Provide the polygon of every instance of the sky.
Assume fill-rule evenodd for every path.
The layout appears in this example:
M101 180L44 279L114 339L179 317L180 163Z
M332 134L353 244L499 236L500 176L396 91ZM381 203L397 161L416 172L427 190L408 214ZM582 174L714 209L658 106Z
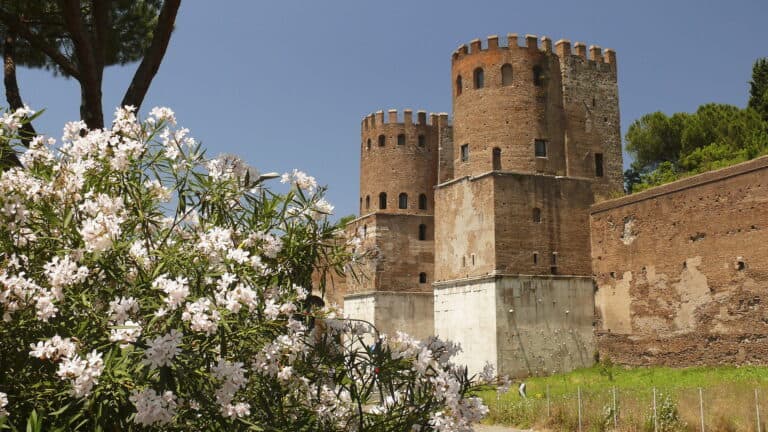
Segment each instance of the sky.
M154 106L172 107L181 125L188 127L212 157L222 153L237 154L262 172L284 172L298 167L329 187L328 196L338 217L357 213L359 186L360 120L369 113L390 108L451 112L450 54L460 45L489 35L532 34L613 48L617 54L622 136L632 122L648 112L695 111L700 104L715 102L746 106L752 65L757 58L768 56L768 0L669 0L549 1L475 0L471 1L433 0L401 1L335 0L273 1L231 0L219 1L183 0L166 56L141 109L144 115ZM35 124L37 131L58 138L65 122L79 118L79 86L75 81L53 76L45 71L20 68L17 75L23 99L31 108L47 110ZM108 123L138 64L106 69L103 94Z

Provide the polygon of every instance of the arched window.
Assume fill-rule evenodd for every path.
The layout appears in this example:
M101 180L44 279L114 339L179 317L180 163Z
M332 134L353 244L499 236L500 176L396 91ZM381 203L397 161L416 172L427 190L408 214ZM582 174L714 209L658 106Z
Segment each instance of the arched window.
M367 141L367 150L370 150L371 148L371 141L370 137Z
M385 146L386 142L386 136L382 134L383 135L379 135L378 140L378 145L381 147Z
M501 170L501 149L497 147L495 147L492 151L492 170Z
M461 95L462 91L462 79L461 75L458 75L456 79L456 96L457 96Z
M406 193L400 193L398 199L398 207L401 209L407 209L408 207L408 197Z
M386 209L387 207L387 195L385 192L381 192L379 195L379 209Z
M418 135L418 146L423 148L424 146L425 148L426 140L426 139L424 135Z
M426 210L427 208L427 198L426 194L420 194L419 197L419 209L422 210Z
M397 139L397 145L405 145L406 143L406 138L405 134L398 134Z
M426 283L427 281L427 275L425 272L421 272L419 275L419 283Z
M365 199L365 208L368 209L370 208L370 195L367 195Z
M533 81L534 85L539 86L543 85L543 81L542 70L541 66L537 65L533 67Z
M541 221L541 212L540 208L533 208L532 215L532 219L534 223L540 223Z
M512 64L505 64L501 67L502 85L503 86L507 86L512 84L513 74Z
M476 89L480 89L484 87L484 72L482 68L476 68L474 71L473 76L474 88Z
M419 225L418 238L421 242L422 241L426 240L426 234L427 228L425 224L421 224Z

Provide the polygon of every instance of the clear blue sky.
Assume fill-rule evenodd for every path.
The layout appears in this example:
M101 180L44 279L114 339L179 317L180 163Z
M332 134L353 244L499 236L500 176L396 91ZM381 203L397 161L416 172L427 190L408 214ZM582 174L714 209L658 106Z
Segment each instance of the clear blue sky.
M527 33L594 44L617 50L622 134L633 120L650 111L691 111L707 101L745 106L752 64L757 57L768 56L768 1L658 0L562 1L384 1L344 0L323 1L183 0L170 46L143 108L144 114L154 105L172 106L181 122L212 154L236 153L264 172L303 169L330 187L329 198L340 216L358 211L360 119L378 109L408 108L450 112L450 55L460 44L492 34ZM23 100L35 109L46 108L48 112L36 124L37 130L59 138L64 121L78 118L79 89L75 81L56 78L44 71L20 69L19 79ZM104 90L104 110L110 115L126 89L136 65L107 69Z

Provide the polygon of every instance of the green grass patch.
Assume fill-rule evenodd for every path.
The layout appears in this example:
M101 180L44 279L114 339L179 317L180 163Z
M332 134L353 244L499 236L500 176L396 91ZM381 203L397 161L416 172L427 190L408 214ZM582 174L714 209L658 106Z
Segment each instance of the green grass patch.
M479 393L490 409L489 422L522 427L532 427L554 430L578 431L579 389L581 393L581 430L586 431L620 430L633 431L654 431L654 425L658 431L688 431L701 430L700 387L704 411L705 426L707 430L737 431L757 431L757 414L756 401L759 406L761 423L768 417L768 367L748 366L733 366L678 368L655 367L641 368L628 368L607 364L599 364L593 367L545 377L533 377L526 380L528 399L519 396L515 385L508 393L499 395L493 388ZM656 395L656 416L653 410L654 390ZM760 430L768 430L764 424Z

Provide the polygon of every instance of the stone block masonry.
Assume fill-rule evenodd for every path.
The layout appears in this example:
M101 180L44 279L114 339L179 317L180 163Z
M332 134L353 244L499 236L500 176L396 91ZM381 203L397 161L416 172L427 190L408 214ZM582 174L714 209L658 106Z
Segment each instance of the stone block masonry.
M592 206L590 221L593 269L597 283L596 306L598 317L597 337L600 355L624 364L644 365L659 364L675 366L726 364L768 364L768 156L741 164L689 178L625 197Z

